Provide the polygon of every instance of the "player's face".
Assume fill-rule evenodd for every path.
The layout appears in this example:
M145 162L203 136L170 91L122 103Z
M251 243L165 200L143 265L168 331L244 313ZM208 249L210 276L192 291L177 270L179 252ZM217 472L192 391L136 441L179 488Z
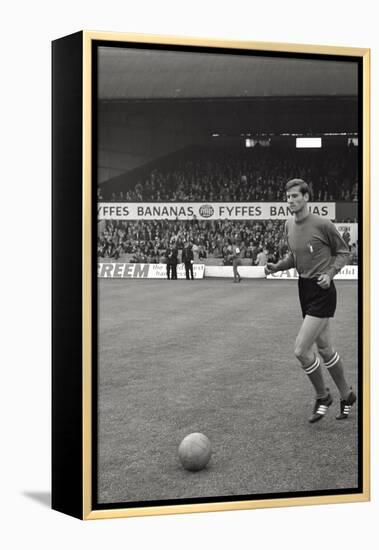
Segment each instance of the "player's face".
M303 194L300 190L300 186L295 186L287 191L286 195L287 199L287 203L290 208L292 213L298 212L306 208L309 197L308 198L308 193Z

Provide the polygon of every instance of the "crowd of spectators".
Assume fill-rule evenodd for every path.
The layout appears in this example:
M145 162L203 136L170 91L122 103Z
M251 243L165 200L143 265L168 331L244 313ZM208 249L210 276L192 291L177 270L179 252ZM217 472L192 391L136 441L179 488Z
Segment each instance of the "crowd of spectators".
M301 177L309 183L312 201L358 201L357 176L357 151L354 146L332 150L297 150L291 152L262 147L244 151L204 151L195 158L171 164L170 168L156 168L150 171L143 180L118 192L112 192L110 196L99 190L98 201L141 202L203 202L285 201L285 182L292 177ZM170 244L174 243L180 253L185 243L190 242L193 246L195 261L228 263L232 245L240 247L242 261L248 265L257 265L269 261L276 262L288 252L284 236L284 221L279 220L241 221L222 220L208 221L194 219L183 221L156 220L152 221L104 221L98 237L98 254L100 258L114 258L126 257L128 261L139 263L161 263ZM352 253L352 263L356 263L358 258L357 243L348 243Z
M169 245L174 242L178 250L182 250L186 242L190 242L193 246L196 259L202 261L210 257L222 259L228 257L231 245L238 245L241 250L241 257L250 260L253 266L260 251L266 250L272 260L276 261L286 253L287 249L283 235L284 222L279 220L251 221L240 221L220 220L212 221L194 220L178 221L157 220L153 221L107 221L98 239L98 253L100 257L109 257L117 259L123 255L130 255L129 261L159 263Z
M186 242L192 243L195 261L206 263L214 262L221 264L228 265L230 261L231 250L234 245L239 247L241 251L241 257L245 265L264 265L267 261L276 262L285 256L288 250L284 232L284 220L241 221L219 220L212 221L194 220L179 221L156 220L152 221L109 221L103 222L103 228L98 237L98 258L110 258L116 260L122 257L132 263L165 263L165 252L170 244L174 244L180 254ZM357 243L348 243L352 256L352 263L357 263L358 256Z
M225 202L278 201L284 200L284 183L294 177L300 177L307 181L311 190L311 201L358 201L357 170L357 147L349 147L333 150L296 150L291 152L262 147L256 147L245 151L209 152L200 154L194 159L171 163L170 167L153 169L141 180L120 191L107 193L105 185L99 195L98 200L126 202L137 202L221 201Z

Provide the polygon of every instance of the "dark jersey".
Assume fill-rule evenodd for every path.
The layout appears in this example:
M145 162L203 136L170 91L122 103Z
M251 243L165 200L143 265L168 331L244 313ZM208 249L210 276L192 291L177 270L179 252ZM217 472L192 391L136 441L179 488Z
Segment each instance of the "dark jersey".
M310 213L303 219L297 222L294 217L287 220L285 228L289 249L289 253L286 258L277 263L278 270L283 270L295 267L302 278L315 278L322 274L328 274L332 279L348 262L350 254L345 242L342 238L332 222L315 214Z
M233 260L242 258L241 257L241 251L239 247L233 245L232 250L232 256Z

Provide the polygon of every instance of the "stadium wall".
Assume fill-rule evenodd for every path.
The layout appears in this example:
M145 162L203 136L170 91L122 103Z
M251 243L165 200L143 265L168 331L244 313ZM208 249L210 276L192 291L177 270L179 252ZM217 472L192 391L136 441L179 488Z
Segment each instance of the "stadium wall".
M347 265L333 278L336 280L358 280L358 265ZM293 268L288 270L282 271L278 271L277 273L267 276L267 279L272 280L298 280L298 275L297 270Z
M115 262L100 262L98 265L98 278L125 279L166 279L166 264L146 264ZM298 275L295 269L280 271L272 275L266 277L263 266L239 266L238 271L243 279L257 278L261 279L266 278L270 280L298 280ZM193 268L195 279L201 279L205 277L214 278L233 278L233 266L207 266L203 264L194 264ZM337 280L358 280L358 266L354 265L348 265L334 278ZM184 264L178 264L177 269L178 279L185 279L185 273Z
M136 279L167 279L166 264L153 264L110 262L102 262L98 264L98 278ZM204 264L193 264L194 279L200 279L204 277ZM177 264L177 273L178 279L186 279L184 264Z
M292 269L278 272L273 275L266 276L264 272L264 266L239 266L238 270L242 278L266 278L272 280L298 280L298 274L296 269ZM205 266L205 277L233 278L233 266ZM354 265L344 266L342 271L334 277L337 280L358 280L358 266Z
M233 266L205 266L205 277L231 278L233 278ZM265 278L264 267L262 266L239 266L238 271L242 278Z

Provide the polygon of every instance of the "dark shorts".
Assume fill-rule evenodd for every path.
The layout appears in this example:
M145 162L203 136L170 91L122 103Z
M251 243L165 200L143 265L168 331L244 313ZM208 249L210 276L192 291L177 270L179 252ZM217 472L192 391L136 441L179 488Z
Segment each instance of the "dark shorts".
M320 318L329 318L333 317L336 309L337 299L336 289L333 281L328 289L322 289L317 283L317 279L307 279L299 277L298 282L299 297L302 311L303 318L308 315Z

